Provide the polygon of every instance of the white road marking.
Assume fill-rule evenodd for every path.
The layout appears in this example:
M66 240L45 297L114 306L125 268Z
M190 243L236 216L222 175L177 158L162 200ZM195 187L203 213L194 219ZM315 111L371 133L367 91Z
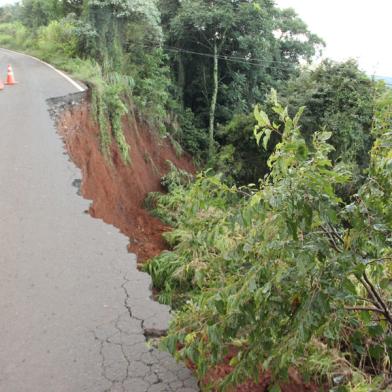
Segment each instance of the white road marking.
M0 48L0 50L6 51L12 53L21 55L32 58L33 59L45 65L57 73L65 79L75 87L78 91L82 92L86 90L86 88L81 86L67 75L63 72L57 69L53 66L33 56L23 53L15 51L10 50L5 48Z

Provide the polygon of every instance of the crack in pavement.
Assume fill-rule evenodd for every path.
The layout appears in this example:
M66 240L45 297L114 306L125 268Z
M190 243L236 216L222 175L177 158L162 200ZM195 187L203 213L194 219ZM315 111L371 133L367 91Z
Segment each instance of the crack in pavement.
M197 383L190 370L182 364L178 364L168 353L161 352L153 347L149 347L146 341L146 332L144 324L146 319L148 331L155 336L162 336L166 331L169 311L163 307L167 312L162 312L161 305L155 302L148 296L146 303L145 292L147 281L132 274L132 281L125 274L121 288L124 293L124 305L125 311L114 320L98 327L93 333L95 340L99 342L99 352L101 359L101 373L103 378L110 383L110 387L104 392L193 392L199 390ZM136 316L132 309L132 303L138 312ZM146 312L147 319L143 317L142 307ZM146 276L141 272L137 271L135 275ZM139 290L144 286L144 294ZM127 288L127 284L134 289ZM153 310L149 309L152 304Z

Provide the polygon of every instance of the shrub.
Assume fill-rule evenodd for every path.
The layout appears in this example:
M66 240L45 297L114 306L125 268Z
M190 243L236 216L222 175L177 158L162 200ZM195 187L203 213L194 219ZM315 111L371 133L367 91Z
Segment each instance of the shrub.
M53 58L65 58L69 59L77 56L78 40L74 23L69 19L66 18L59 21L51 21L48 26L40 27L37 34L37 48L42 58L53 61Z
M392 259L390 240L392 233L392 172L391 149L392 101L384 100L380 102L374 134L377 139L373 147L369 175L352 202L346 204L335 193L336 186L350 181L350 173L343 164L333 165L328 157L334 148L328 143L331 133L324 131L315 132L309 146L300 132L299 121L303 109L292 119L287 110L279 105L273 95L274 109L281 121L272 123L262 110L254 110L258 125L255 131L257 141L267 147L272 133L278 133L281 139L268 159L270 174L261 181L259 190L229 188L217 176L199 175L194 183L187 187L175 186L171 194L162 196L156 203L158 212L165 213L176 229L164 235L173 249L153 259L146 267L160 291L159 300L175 306L176 310L168 335L162 342L163 347L180 359L194 363L202 380L210 368L224 360L229 351L237 353L229 364L235 369L216 388L237 384L250 377L257 380L260 370L271 369L276 391L280 380L286 380L289 367L298 366L305 374L344 391L380 389L389 376L392 351L392 287L388 264Z
M0 24L0 45L4 47L18 49L23 49L27 48L30 44L30 35L27 29L19 22L12 23L6 23Z

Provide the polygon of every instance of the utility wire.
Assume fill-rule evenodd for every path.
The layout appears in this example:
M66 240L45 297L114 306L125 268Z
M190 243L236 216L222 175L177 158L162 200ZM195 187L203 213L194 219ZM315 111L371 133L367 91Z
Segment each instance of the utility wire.
M246 65L251 65L259 67L278 69L287 71L287 62L276 60L268 60L257 58L250 59L250 58L227 55L218 55L217 58L224 61L233 62ZM156 48L160 48L170 52L177 53L185 53L210 58L214 58L214 55L210 53L198 52L186 49L163 45L155 41L147 41L156 46ZM271 64L284 64L286 67L279 67ZM392 83L385 82L386 86L392 87ZM150 46L142 44L138 46L150 47Z
M218 59L225 61L260 67L278 69L287 71L287 62L272 60L264 60L258 59L259 62L255 62L256 59L249 60L244 57L239 57L224 55L217 55ZM200 52L192 51L185 49L178 48L161 45L155 47L159 48L169 52L178 53L184 53L201 56L203 57L214 58L214 54ZM152 47L144 44L133 44L133 46L136 46L150 48ZM274 63L285 64L286 67L279 67L275 65L271 65L270 63Z
M259 61L260 62L255 62L255 60L252 60L244 58L240 59L231 56L219 55L216 57L221 60L232 62L240 63L241 64L258 66L263 67L270 67L270 63L274 62L276 61L270 60L272 61L264 60L263 62ZM196 52L188 50L175 48L163 47L165 50L178 53L184 53L201 56L212 58L214 58L214 55L212 54ZM286 64L283 61L278 63L282 64ZM278 68L280 67L276 67L274 68Z
M243 62L247 64L263 65L265 63L269 63L267 64L273 63L286 64L286 62L277 60L268 60L257 58L249 58L241 56L241 57L229 55L218 55L217 57L224 60L238 60ZM182 52L191 54L200 55L213 58L214 56L213 54L207 53L198 52L180 48L175 47L165 46L165 48L178 51L178 52Z
M260 58L248 58L245 56L221 55L218 55L218 58L224 60L238 60L242 61L247 64L253 63L257 65L262 65L265 63L272 64L270 63L284 64L288 64L284 61L280 60L268 60ZM215 56L211 53L199 52L167 45L163 45L156 41L151 41L145 40L148 42L159 47L163 48L167 50L191 54L208 57L212 58Z

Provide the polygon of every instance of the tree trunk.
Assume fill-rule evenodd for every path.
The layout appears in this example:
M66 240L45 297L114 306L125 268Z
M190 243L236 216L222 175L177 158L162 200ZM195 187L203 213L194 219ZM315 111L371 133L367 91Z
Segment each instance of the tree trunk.
M185 71L182 56L180 52L178 55L178 94L180 102L182 108L184 108L184 97L185 77Z
M211 159L213 155L214 151L214 131L215 115L217 99L218 91L218 51L216 42L214 42L214 56L213 60L214 64L213 67L213 89L210 108L209 123L209 158Z

